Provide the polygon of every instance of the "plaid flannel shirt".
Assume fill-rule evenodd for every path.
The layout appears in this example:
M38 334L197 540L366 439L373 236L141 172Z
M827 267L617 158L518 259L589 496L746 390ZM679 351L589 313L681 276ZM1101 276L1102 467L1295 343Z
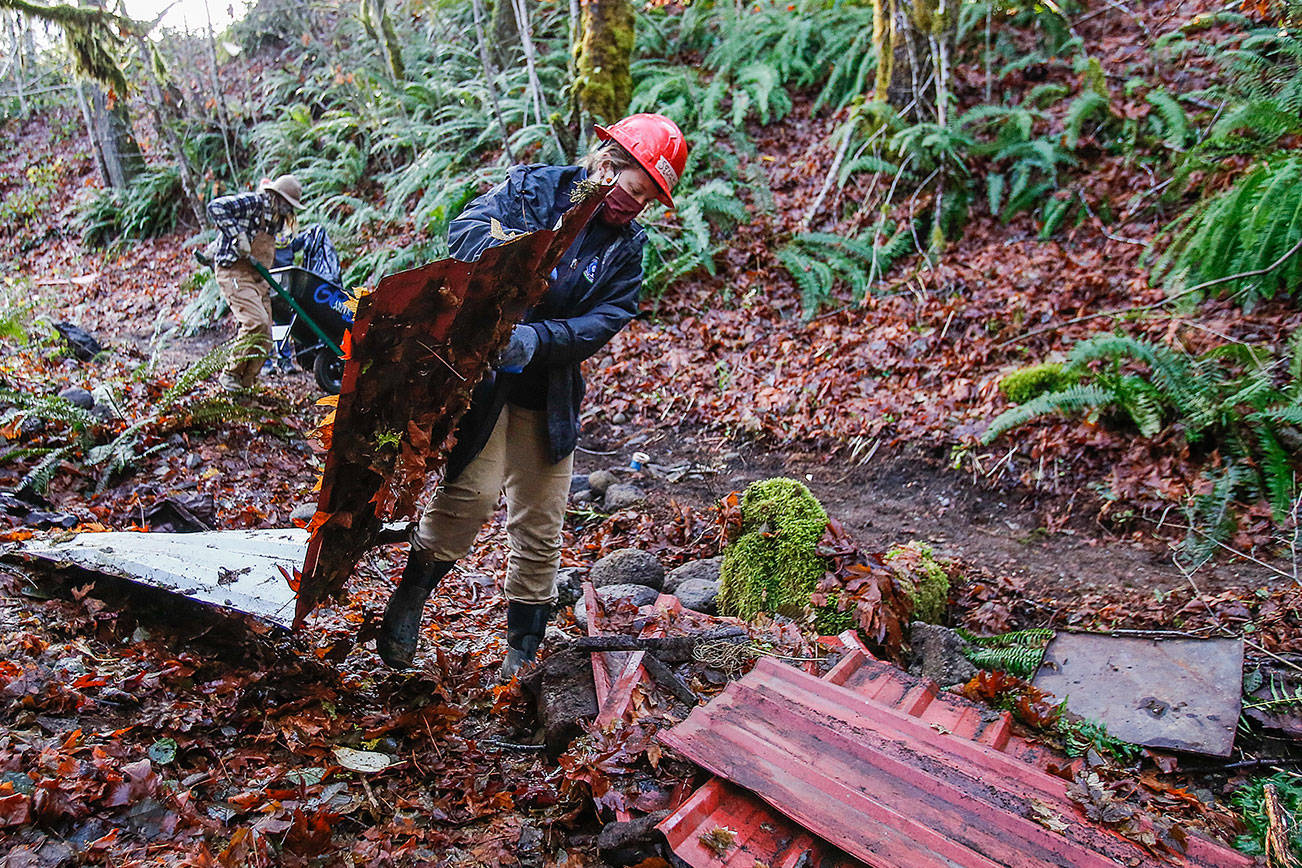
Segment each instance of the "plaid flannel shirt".
M273 235L278 231L281 220L276 214L274 206L268 193L250 192L219 197L208 203L207 211L219 233L213 260L217 265L230 266L239 260L240 256L235 246L236 238L243 233L250 238L264 231Z

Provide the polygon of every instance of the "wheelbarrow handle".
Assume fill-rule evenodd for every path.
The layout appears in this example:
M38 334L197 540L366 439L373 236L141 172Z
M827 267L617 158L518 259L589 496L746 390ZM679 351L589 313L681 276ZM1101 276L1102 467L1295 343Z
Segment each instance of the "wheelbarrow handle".
M274 291L278 293L296 312L337 356L342 357L344 353L342 349L283 287L259 261L250 257L249 261Z

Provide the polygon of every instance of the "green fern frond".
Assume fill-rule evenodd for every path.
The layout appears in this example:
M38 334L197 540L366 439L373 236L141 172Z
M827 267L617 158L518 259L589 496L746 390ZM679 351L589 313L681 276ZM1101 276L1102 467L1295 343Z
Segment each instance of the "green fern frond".
M1074 100L1069 107L1064 120L1064 137L1066 145L1069 149L1076 149L1079 145L1084 125L1092 118L1100 117L1105 121L1111 117L1110 103L1107 98L1092 90L1083 93Z
M39 496L45 496L50 483L58 472L64 462L75 453L76 447L69 445L51 451L39 462L23 476L17 487L19 491L28 491Z
M1197 207L1184 226L1174 233L1167 250L1154 266L1154 274L1171 293L1191 286L1246 272L1259 270L1275 263L1302 238L1302 157L1290 156L1268 160L1251 171L1229 189ZM1294 293L1302 283L1302 256L1296 255L1280 264L1273 273L1249 279L1225 282L1216 288L1218 294L1241 293L1245 305L1281 292Z
M32 418L47 422L55 422L65 425L76 434L81 434L98 424L98 420L88 411L74 405L66 399L58 396L35 396L14 389L0 388L0 400L14 406L5 415L4 424L9 424L24 418Z
M1193 134L1187 115L1176 99L1164 90L1158 89L1147 94L1146 101L1155 109L1156 117L1160 120L1158 132L1159 137L1172 149L1181 151L1185 148Z
M1115 393L1096 385L1079 384L1059 391L1043 394L1023 404L1005 411L993 420L980 440L984 444L989 444L1006 432L1036 419L1051 415L1067 415L1107 407L1116 403Z
M963 654L972 664L981 669L1004 672L1024 678L1032 676L1037 672L1044 656L1044 648L1039 648L1016 646L1006 647L968 647L963 649Z

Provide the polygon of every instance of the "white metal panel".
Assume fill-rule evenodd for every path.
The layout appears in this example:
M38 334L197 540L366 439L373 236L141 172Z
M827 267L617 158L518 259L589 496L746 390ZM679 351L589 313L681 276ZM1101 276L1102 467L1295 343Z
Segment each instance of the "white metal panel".
M191 533L117 532L82 534L68 541L54 544L34 540L21 548L24 555L56 563L68 564L182 595L201 602L250 614L271 623L288 628L293 618L295 594L288 585L282 568L291 574L302 565L309 536L305 530L292 528L263 530L233 530Z

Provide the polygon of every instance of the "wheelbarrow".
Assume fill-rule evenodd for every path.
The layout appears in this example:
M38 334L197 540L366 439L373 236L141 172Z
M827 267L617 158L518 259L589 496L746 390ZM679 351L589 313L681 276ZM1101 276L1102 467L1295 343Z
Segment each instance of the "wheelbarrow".
M268 269L258 262L252 262L254 267L272 289L273 339L272 359L293 358L303 370L311 371L318 386L329 395L339 393L343 367L341 343L345 332L353 323L353 314L348 305L353 297L344 288L303 267L291 266Z

